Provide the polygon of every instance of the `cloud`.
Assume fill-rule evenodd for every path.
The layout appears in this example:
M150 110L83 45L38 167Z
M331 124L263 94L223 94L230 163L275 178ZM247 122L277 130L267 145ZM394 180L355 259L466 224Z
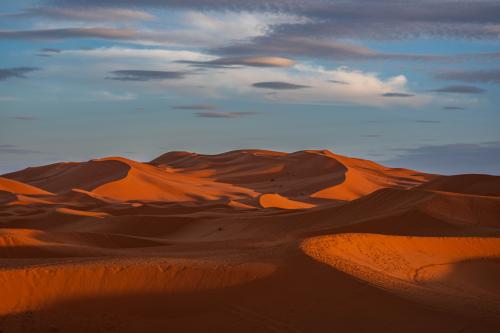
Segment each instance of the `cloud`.
M35 55L42 57L50 57L57 54L61 53L61 51L60 49L50 48L43 48L39 50L39 52Z
M12 68L0 68L0 81L6 80L10 78L26 78L26 74L35 71L40 70L40 68L36 67L14 67Z
M117 102L134 100L138 97L134 94L130 93L118 94L112 93L108 91L98 91L93 94L93 97L98 100L107 101L117 101Z
M394 158L383 162L391 166L408 167L423 171L446 174L473 173L484 173L500 175L500 141L477 143L468 144L462 143L439 145L429 145L399 150L400 154Z
M17 97L13 96L0 96L0 102L6 102L17 101L18 99Z
M26 155L35 154L39 154L43 153L41 151L25 149L20 148L16 145L10 144L0 144L0 154L7 154Z
M110 72L115 76L107 77L108 79L122 81L141 81L162 80L183 79L188 72L172 71L141 70L118 70Z
M500 69L490 69L486 70L477 70L455 71L451 71L434 74L435 79L451 81L458 81L469 82L478 83L476 82L485 83L491 83L500 84Z
M214 110L218 107L217 106L209 104L194 104L192 105L180 105L172 106L172 109L185 110Z
M345 81L335 80L329 80L327 81L332 83L344 85L349 85L349 83Z
M19 120L26 120L28 121L35 120L39 119L33 116L25 115L18 115L20 116L15 116L12 118Z
M449 93L473 94L480 94L485 92L486 90L483 89L478 87L462 85L450 85L452 86L448 86L436 89L431 90L427 90L430 92Z
M164 61L169 60L173 61L181 59L192 61L208 61L216 57L198 52L185 50L176 50L152 48L137 48L115 47L98 47L100 48L84 49L77 49L61 50L60 55L65 56L92 57L99 58L109 58L113 59L120 58L142 58L150 60L157 60Z
M258 88L270 89L277 90L293 90L305 88L310 88L310 86L304 85L300 85L287 82L275 81L269 81L267 82L261 82L253 83L252 86Z
M311 37L303 37L285 36L272 35L268 36L254 38L250 43L239 43L214 49L211 51L217 54L237 55L260 54L271 54L301 56L334 57L343 59L350 58L367 58L377 56L376 52L364 47L352 44L336 42L331 40L318 39Z
M381 96L385 97L394 98L394 97L397 98L401 97L404 98L416 96L413 94L404 93L394 92L389 92L381 95Z
M155 8L173 8L191 11L195 10L207 12L216 11L220 13L229 12L256 12L281 13L306 18L300 22L283 22L272 26L273 33L286 37L292 36L299 37L313 36L320 38L377 40L404 39L413 39L421 37L441 37L485 39L498 39L500 36L499 19L500 2L490 0L459 0L443 1L421 0L408 1L404 0L378 1L355 0L351 1L336 1L314 0L303 1L293 0L282 0L278 1L264 0L245 1L240 0L141 0L140 6ZM129 0L53 0L49 3L80 8L84 6L107 6L113 8L121 6L137 7L137 1Z
M320 58L340 60L363 60L370 59L391 60L414 61L437 61L446 59L446 57L440 56L420 54L406 54L386 53L378 52L362 46L342 41L342 42L334 40L330 37L316 37L313 32L307 36L299 36L271 32L270 34L254 38L250 41L245 43L237 43L210 49L212 53L232 56L243 55L273 54L285 57L290 56L300 56Z
M292 59L281 57L263 57L256 56L252 57L241 57L219 58L214 60L206 61L199 61L181 60L177 62L180 63L188 64L199 67L216 67L214 68L223 67L239 66L262 67L289 67L294 65L296 63Z
M136 30L130 29L99 27L90 27L88 28L66 28L48 29L26 30L0 30L0 39L15 39L38 40L53 40L83 38L114 39L121 40L131 40L135 38L139 38L140 36Z
M456 106L443 106L443 109L446 110L465 110L465 108L464 107Z
M414 120L413 122L417 123L428 124L436 124L441 123L441 121L433 120Z
M339 67L335 69L327 69L321 66L298 63L288 70L277 68L243 67L229 71L205 71L203 75L189 76L184 80L171 82L165 81L161 83L162 88L181 92L184 95L190 95L199 100L201 93L204 97L215 98L225 98L232 96L239 98L262 99L274 102L294 103L350 104L381 107L386 106L405 106L418 107L429 102L433 97L424 93L412 98L387 98L379 95L389 92L398 91L408 91L406 78L403 74L381 79L377 73L365 72L345 67ZM349 85L333 84L327 80L348 81ZM308 86L300 89L294 86ZM253 85L257 83L257 87Z
M28 8L22 12L9 15L14 18L25 17L43 17L56 20L89 21L104 22L118 22L141 21L155 20L155 16L145 11L135 10L124 8L118 8L93 7L85 6L46 7L36 7Z
M197 117L210 118L236 118L260 114L257 112L196 112L198 113L194 113Z

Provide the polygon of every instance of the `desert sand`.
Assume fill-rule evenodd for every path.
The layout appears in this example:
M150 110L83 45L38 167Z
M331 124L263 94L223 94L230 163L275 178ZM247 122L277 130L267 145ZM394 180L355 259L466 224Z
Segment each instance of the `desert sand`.
M498 332L500 328L500 176L480 175L441 176L404 169L389 168L370 161L342 156L326 150L312 150L289 153L259 150L239 150L216 155L207 155L185 152L169 152L147 163L114 157L33 167L0 176L0 332L423 332Z

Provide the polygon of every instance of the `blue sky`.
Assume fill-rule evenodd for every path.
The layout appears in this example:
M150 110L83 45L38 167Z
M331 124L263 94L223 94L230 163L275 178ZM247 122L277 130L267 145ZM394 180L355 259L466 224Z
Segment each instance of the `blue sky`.
M365 158L388 164L440 173L500 173L500 2L477 0L416 1L394 0L386 1L282 0L278 1L172 0L115 1L111 0L45 0L41 1L1 1L0 9L0 173L57 161L84 160L100 156L119 155L143 161L170 150L185 150L203 153L218 153L233 149L258 148L291 151L306 149L329 149L337 153Z

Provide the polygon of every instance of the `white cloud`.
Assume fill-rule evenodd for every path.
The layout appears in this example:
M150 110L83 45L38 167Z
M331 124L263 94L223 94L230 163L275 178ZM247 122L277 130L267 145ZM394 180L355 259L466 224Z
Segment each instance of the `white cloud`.
M59 55L82 56L86 57L107 58L140 58L161 60L166 62L178 60L201 61L207 61L215 59L216 57L198 52L183 50L150 49L125 48L121 47L100 47L102 48L74 50L62 50Z
M97 91L99 92L95 92L92 94L94 99L106 101L127 101L134 100L138 97L134 94L130 93L118 94L112 93L108 91Z
M302 64L296 64L291 70L252 68L241 68L222 71L216 70L188 77L181 82L164 82L169 88L184 94L206 94L212 97L223 98L229 96L235 96L251 98L257 98L283 102L312 103L343 103L370 106L420 106L430 101L431 96L419 95L402 99L382 97L383 94L392 92L405 93L411 93L407 87L407 79L403 74L384 79L375 73L369 73L344 67L331 70L318 66L313 66ZM274 82L284 82L309 87L300 89L288 90L278 90L255 88L252 84L265 81ZM346 84L335 84L330 80L346 82Z

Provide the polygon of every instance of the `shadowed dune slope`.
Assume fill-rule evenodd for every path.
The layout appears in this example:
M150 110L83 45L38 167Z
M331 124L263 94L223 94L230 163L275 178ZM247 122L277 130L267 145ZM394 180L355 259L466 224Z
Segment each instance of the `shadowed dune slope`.
M421 189L437 191L451 192L465 194L492 196L500 196L500 177L496 176L475 174L463 174L465 175L446 176L442 176L434 180L420 186Z
M203 155L185 152L169 152L149 162L157 166L171 168L183 172L205 177L210 177L218 180L251 188L261 193L275 193L288 197L294 197L310 195L314 198L341 200L351 200L367 194L383 187L407 188L423 183L434 176L405 169L395 169L387 168L370 161L345 157L334 154L327 150L311 150L295 152L291 154L261 150L241 150L215 155Z

